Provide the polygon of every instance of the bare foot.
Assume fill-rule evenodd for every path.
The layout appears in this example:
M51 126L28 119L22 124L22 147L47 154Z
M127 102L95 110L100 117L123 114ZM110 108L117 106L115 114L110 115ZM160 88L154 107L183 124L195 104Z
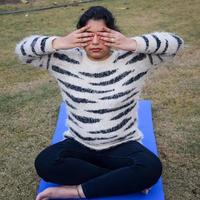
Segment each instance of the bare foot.
M36 200L41 200L58 199L75 198L77 198L79 197L77 190L77 186L59 186L57 187L51 187L46 189L42 192L37 195Z
M142 190L142 194L143 193L147 195L151 189L151 188L151 187L144 190Z
M82 185L81 184L77 186L78 193L81 198L86 198L82 188Z

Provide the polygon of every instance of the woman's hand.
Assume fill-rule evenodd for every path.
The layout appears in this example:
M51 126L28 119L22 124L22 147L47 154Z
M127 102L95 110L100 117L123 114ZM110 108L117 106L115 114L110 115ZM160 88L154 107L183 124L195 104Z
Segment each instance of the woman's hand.
M89 43L87 42L91 41L94 35L93 33L88 33L83 31L86 31L91 26L87 25L79 29L74 31L66 36L57 38L53 40L52 44L53 48L58 50L61 49L68 49L78 47L83 47L88 45Z
M106 27L104 27L105 32L100 32L97 34L101 37L99 38L104 41L104 45L119 49L130 51L134 51L136 50L137 42L133 39L128 38L119 32L108 28Z

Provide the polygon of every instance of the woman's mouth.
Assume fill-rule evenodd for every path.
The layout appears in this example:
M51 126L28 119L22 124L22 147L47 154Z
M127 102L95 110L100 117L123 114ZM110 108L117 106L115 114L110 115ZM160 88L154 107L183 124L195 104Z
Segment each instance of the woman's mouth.
M90 50L93 52L98 52L102 50L99 48L94 48Z

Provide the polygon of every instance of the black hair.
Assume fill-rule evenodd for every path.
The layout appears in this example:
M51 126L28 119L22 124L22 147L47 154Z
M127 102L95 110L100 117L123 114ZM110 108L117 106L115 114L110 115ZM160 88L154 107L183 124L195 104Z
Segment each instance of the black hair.
M81 15L78 22L76 26L77 29L81 28L86 25L89 20L91 19L95 20L99 20L103 19L104 20L107 27L111 29L115 30L119 32L121 32L119 28L116 24L116 21L111 12L106 8L102 6L92 6Z

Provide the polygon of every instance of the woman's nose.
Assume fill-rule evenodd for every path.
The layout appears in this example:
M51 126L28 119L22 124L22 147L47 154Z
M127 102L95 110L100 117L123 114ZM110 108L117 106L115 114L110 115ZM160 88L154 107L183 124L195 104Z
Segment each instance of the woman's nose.
M94 44L98 44L99 43L99 39L97 35L98 34L95 34L92 40L93 45Z

